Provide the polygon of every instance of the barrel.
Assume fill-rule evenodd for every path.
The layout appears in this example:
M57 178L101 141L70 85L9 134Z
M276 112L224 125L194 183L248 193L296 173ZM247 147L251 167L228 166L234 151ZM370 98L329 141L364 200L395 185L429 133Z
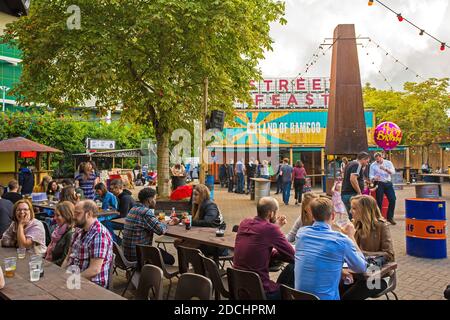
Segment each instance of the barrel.
M389 202L387 197L384 193L383 199L381 211L382 216L386 219L387 219L387 215L389 204ZM376 191L371 191L371 195L375 200L376 198Z
M210 196L211 200L214 200L214 185L215 179L214 175L207 175L206 178L206 185L210 191Z
M432 184L434 185L417 185L416 188L416 197L419 198L430 198L434 199L439 198L439 185L435 184L437 185Z
M434 199L424 199L414 198L405 200L406 218L406 251L408 255L424 258L437 259L447 258L446 237L446 205L445 201Z
M261 198L269 196L270 194L271 181L266 179L259 178L254 180L255 184L255 200L257 204L258 202Z

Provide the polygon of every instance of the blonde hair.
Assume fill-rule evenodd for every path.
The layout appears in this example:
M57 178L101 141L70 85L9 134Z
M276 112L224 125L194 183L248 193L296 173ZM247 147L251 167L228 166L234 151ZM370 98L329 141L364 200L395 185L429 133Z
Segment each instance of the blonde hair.
M313 224L313 217L308 214L306 210L307 207L310 206L311 202L315 199L319 198L319 195L316 194L311 192L307 192L303 194L302 206L301 211L301 217L302 225L304 226L308 226Z
M199 184L194 187L193 192L193 194L196 190L199 194L200 200L199 204L197 204L193 202L192 205L192 219L195 220L199 220L200 216L200 208L202 203L207 200L210 200L210 192L207 186L203 184Z
M356 232L355 235L355 239L358 241L359 238L364 238L368 237L375 228L376 223L380 221L384 221L379 209L376 201L373 197L366 195L359 195L351 198L351 202L355 201L360 214L358 215L353 214Z

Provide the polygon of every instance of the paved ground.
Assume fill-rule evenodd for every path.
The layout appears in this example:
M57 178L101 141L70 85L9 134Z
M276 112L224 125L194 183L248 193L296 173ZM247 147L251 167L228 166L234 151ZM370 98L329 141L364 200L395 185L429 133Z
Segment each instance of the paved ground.
M390 226L393 239L396 258L398 265L398 284L396 292L400 300L432 300L443 299L443 292L445 288L450 282L450 260L446 259L434 260L417 258L406 255L405 236L405 199L415 196L414 188L408 188L397 191L397 206L395 218L398 223L394 226ZM229 193L225 190L216 185L215 196L215 200L222 212L229 227L235 224L239 224L242 219L256 215L256 207L255 202L250 200L250 196ZM280 208L280 212L288 217L288 224L282 228L286 234L300 212L300 207L293 205L294 201L291 197L292 205L286 206L281 202L281 195L275 195L272 190L272 194L281 203ZM118 292L123 288L124 280L123 274L119 273L119 277L115 276L114 282ZM444 198L448 207L450 200L450 184L445 184L443 187ZM134 290L130 290L125 297L132 298ZM276 280L278 273L272 273L271 277ZM449 257L450 257L450 245L446 245ZM449 228L447 228L447 239L449 235ZM167 248L174 254L174 250ZM322 192L318 188L316 192Z

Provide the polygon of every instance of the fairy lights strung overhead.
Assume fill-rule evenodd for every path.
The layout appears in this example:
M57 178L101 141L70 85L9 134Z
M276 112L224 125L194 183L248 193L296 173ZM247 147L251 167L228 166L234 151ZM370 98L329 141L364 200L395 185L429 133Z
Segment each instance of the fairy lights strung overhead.
M419 35L422 35L421 36L425 34L427 35L439 43L440 43L440 51L444 51L446 47L450 49L450 46L445 43L445 42L438 39L434 36L425 31L425 29L419 27L411 21L408 19L402 16L402 14L397 12L382 2L378 0L369 0L368 4L369 6L373 6L374 2L375 1L396 15L399 21L400 22L405 21L411 25L415 28L419 30Z

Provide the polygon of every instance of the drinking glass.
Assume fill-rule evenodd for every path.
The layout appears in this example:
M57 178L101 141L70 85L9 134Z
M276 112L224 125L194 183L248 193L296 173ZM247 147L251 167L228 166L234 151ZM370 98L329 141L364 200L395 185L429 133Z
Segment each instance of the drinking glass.
M17 248L17 251L18 259L24 259L26 255L26 248Z
M38 261L31 261L29 262L30 276L30 281L33 282L37 281L40 279L40 275L41 271L39 263L36 262Z
M9 257L4 259L5 271L5 276L10 278L15 276L15 272L17 263L17 258L15 257Z
M342 229L343 227L349 223L350 223L350 221L347 213L336 213L334 222L338 227Z

